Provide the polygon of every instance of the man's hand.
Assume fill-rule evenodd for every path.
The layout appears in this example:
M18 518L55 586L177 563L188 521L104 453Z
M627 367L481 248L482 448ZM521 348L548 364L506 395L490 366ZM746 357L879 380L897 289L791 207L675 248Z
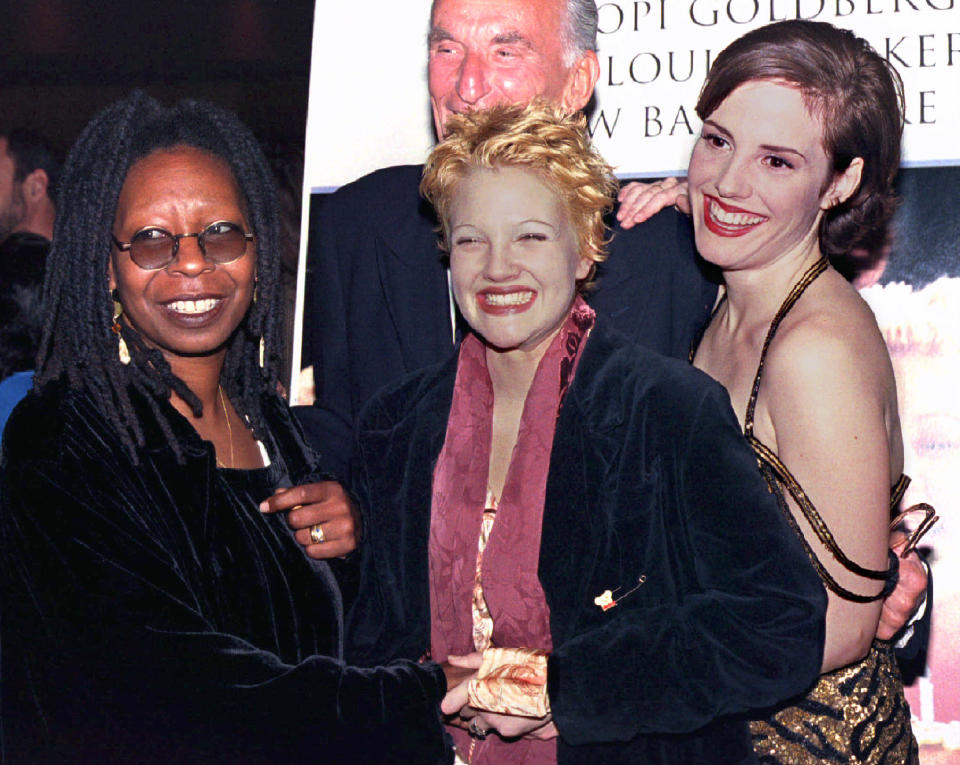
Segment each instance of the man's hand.
M295 538L304 548L308 556L317 559L326 559L344 556L356 549L360 523L352 503L343 487L335 481L323 481L280 490L260 504L260 510L265 513L287 511L287 523L295 532Z
M627 229L648 219L666 207L675 205L686 214L690 214L687 180L670 177L658 182L648 184L636 182L632 182L623 186L618 195L619 206L616 217L622 228Z
M896 587L884 600L876 635L880 640L890 640L907 624L924 600L927 587L927 572L918 554L914 551L899 561L899 577ZM899 531L893 531L890 538L891 549L899 555L907 541L907 536Z

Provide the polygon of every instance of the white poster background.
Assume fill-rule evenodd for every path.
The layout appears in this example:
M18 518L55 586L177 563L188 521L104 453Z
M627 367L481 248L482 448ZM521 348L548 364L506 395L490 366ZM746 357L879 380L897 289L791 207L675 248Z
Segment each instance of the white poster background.
M960 164L960 0L619 0L598 3L600 76L589 124L599 149L623 177L684 174L693 140L701 125L693 109L710 61L732 40L755 27L778 20L798 17L826 21L854 30L894 63L904 80L907 120L904 143L904 165ZM427 38L430 0L368 0L361 4L317 3L308 116L305 177L308 189L328 191L382 166L422 162L434 139L426 86Z
M329 191L377 169L399 164L422 163L434 141L426 80L427 44L431 0L367 0L357 3L318 1L316 5L306 133L304 182L307 190Z

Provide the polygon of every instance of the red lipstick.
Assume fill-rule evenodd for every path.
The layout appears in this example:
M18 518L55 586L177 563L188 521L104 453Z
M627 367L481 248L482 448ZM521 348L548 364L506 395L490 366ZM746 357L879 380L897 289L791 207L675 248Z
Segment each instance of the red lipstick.
M537 297L537 292L527 287L514 286L506 287L490 287L482 289L476 293L477 304L480 310L489 315L508 315L522 313L530 309L533 305Z
M722 202L715 197L704 194L703 216L704 224L713 234L724 237L738 237L747 234L768 220L768 217L737 207Z

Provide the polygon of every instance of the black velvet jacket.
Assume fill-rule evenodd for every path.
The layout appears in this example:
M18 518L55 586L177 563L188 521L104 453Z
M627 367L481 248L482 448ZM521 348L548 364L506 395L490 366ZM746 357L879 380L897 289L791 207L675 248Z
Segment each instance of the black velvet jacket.
M219 471L213 450L167 403L169 419L186 453L186 464L178 464L146 402L135 401L147 441L135 466L112 428L87 393L53 385L23 401L7 424L0 467L0 585L3 599L0 632L3 762L262 762L439 763L452 759L437 711L446 684L438 667L403 661L377 669L359 669L343 664L340 598L326 565L306 559L281 516L262 516L255 503L264 498L237 488L239 475L266 471ZM263 401L270 428L271 481L258 489L268 492L274 482L297 484L316 476L316 466L282 400L272 395Z
M819 580L761 478L721 386L683 362L665 359L603 330L602 320L593 330L559 414L546 490L538 574L549 606L554 651L549 659L548 691L559 738L560 763L740 763L754 760L744 721L731 715L803 692L818 675L822 651L826 597ZM456 358L414 375L375 396L360 419L355 489L368 509L360 596L348 619L348 659L363 661L420 656L429 647L428 550L432 472L443 442L456 371ZM630 590L644 574L647 581L607 612L593 602L604 590Z

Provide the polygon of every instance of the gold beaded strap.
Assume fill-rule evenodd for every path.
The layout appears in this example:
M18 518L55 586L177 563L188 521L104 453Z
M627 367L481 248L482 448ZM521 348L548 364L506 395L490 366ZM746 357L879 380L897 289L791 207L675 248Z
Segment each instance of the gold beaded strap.
M901 474L899 478L891 490L890 509L892 514L900 503L912 480L905 474Z
M778 310L767 332L761 351L760 357L744 419L744 432L748 437L753 435L754 415L759 389L762 374L768 349L782 321L793 306L814 280L826 270L829 264L826 257L822 257L807 270L793 287Z
M754 436L754 415L767 352L782 321L810 285L827 269L829 264L825 256L809 267L789 292L773 319L764 340L744 419L744 435L756 455L760 469L778 502L785 517L802 544L811 563L826 586L840 597L853 602L866 603L884 598L893 588L897 580L898 560L892 553L888 570L874 570L860 566L845 555L827 526L799 483L775 453ZM781 486L786 488L819 539L841 565L850 572L867 579L886 582L884 588L877 595L861 595L845 588L827 571L806 539L781 490ZM891 507L896 507L910 480L903 475L892 490ZM702 335L691 345L688 361L693 362ZM723 294L711 314L711 321L725 300Z
M895 583L897 560L892 558L890 570L874 570L863 567L851 560L843 553L829 529L799 483L775 453L754 436L754 415L767 352L780 324L805 291L828 268L828 261L824 256L811 266L791 289L772 321L763 344L744 419L744 433L756 455L762 471L772 487L774 480L787 489L816 535L837 561L851 573L872 580L886 582L886 586L877 595L860 595L841 586L821 563L800 529L781 492L774 491L789 523L800 539L812 564L827 587L845 600L863 603L883 599Z
M852 573L868 579L887 582L884 587L877 595L860 595L841 586L820 562L815 552L807 541L780 491L773 491L789 524L800 539L810 561L827 587L843 599L854 602L865 603L882 599L891 591L896 582L897 561L895 555L891 559L890 570L875 570L864 568L847 557L839 547L834 537L805 492L790 472L774 452L751 434L746 436L758 459L762 472L772 488L775 481L785 487L800 508L804 516L820 540L842 566Z

